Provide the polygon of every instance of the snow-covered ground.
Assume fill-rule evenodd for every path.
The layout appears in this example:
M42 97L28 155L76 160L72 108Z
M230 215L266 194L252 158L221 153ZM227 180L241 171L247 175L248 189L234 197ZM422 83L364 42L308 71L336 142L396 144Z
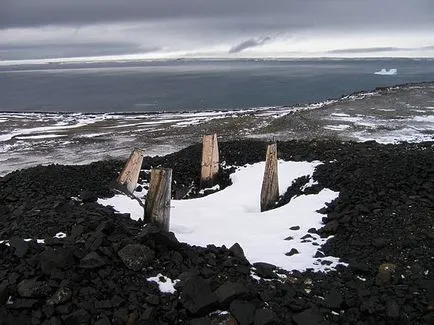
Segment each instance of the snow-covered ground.
M362 141L372 140L383 143L394 143L402 141L415 142L434 140L434 84L395 87L386 91L366 92L347 96L337 99L306 105L286 107L262 107L240 110L180 112L123 114L117 113L0 113L0 176L17 169L43 164L55 163L64 164L82 164L109 158L126 159L134 147L141 147L148 156L169 154L201 140L204 131L219 134L219 141L252 138L269 140L274 137L278 141L298 139L320 139L327 138Z
M174 232L179 240L193 245L204 246L209 244L222 245L229 247L236 243L240 244L247 258L251 263L258 262L267 262L288 270L300 270L313 269L317 271L331 270L340 260L334 257L313 258L317 251L327 240L314 233L307 233L310 228L318 229L322 227L322 215L316 212L327 203L338 197L338 193L325 189L314 195L302 195L293 199L287 204L279 208L260 213L259 199L265 162L255 164L239 167L236 172L231 175L232 185L222 190L202 198L187 200L172 200L171 211L170 230ZM279 186L281 196L295 179L304 176L311 176L320 162L301 162L279 161ZM143 210L136 200L132 200L126 195L118 194L112 198L98 200L100 204L112 206L121 213L130 213L133 219L143 218ZM294 249L300 253L290 256L284 255ZM322 261L330 261L326 264L321 264Z

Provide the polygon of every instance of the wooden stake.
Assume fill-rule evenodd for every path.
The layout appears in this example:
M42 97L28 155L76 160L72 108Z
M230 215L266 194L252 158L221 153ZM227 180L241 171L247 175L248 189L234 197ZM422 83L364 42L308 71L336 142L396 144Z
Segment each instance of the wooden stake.
M201 169L201 187L205 187L212 184L216 177L218 173L219 169L219 151L218 147L217 134L212 135L205 135L203 138L203 147Z
M261 212L266 211L274 207L275 203L279 197L278 174L277 151L277 143L272 144L268 145L264 175L261 192L260 203L261 208Z
M143 159L144 154L143 150L136 148L135 147L121 172L118 177L116 181L116 187L121 190L129 194L133 194L136 187L138 181Z
M172 174L172 169L165 168L151 169L151 176L150 185L145 204L145 222L155 225L160 229L165 231L169 231L170 215L171 190Z

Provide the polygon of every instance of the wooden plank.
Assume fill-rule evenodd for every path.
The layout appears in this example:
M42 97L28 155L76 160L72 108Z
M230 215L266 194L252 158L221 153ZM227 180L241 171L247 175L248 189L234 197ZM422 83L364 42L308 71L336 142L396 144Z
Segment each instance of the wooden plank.
M165 231L169 231L170 217L171 188L172 176L172 169L166 168L151 169L151 177L149 189L145 204L145 222L155 225L160 229Z
M213 181L215 180L219 170L219 151L218 147L217 134L211 135L205 135L203 138L203 149L202 153L201 174L201 187L205 186L212 185Z
M143 150L136 148L135 147L121 172L118 177L116 181L116 187L128 194L132 194L136 188L143 160L144 153Z
M272 144L268 145L264 175L261 192L260 203L261 208L261 212L266 211L274 207L275 203L279 197L278 173L277 150L277 143Z

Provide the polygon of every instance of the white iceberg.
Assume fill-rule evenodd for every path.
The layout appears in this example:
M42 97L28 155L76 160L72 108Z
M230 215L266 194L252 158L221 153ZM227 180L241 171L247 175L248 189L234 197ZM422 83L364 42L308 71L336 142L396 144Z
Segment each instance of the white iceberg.
M396 75L397 73L397 69L390 69L388 70L383 68L383 69L379 70L381 71L376 71L375 74L378 75Z

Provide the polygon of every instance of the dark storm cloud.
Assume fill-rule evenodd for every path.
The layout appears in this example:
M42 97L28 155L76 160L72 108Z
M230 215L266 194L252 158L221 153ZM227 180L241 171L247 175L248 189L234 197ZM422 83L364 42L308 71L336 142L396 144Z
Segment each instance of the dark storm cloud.
M361 53L361 54L365 53L367 54L372 53L391 52L410 51L425 50L429 50L434 49L434 46L424 46L422 47L409 48L391 47L385 47L363 48L355 48L343 49L333 50L327 51L327 53L334 54L352 54Z
M32 58L33 59L39 59L57 57L62 57L67 58L85 56L118 55L126 54L145 53L153 52L158 50L158 48L144 48L132 43L113 42L111 43L90 43L64 44L33 44L29 45L25 44L15 45L0 45L0 60L15 60ZM28 54L32 52L31 56Z
M335 54L342 54L361 53L374 53L390 51L401 51L405 49L394 47L376 47L374 48L358 48L344 49L334 50L328 51L328 53Z
M237 53L241 52L246 49L258 46L260 46L271 40L271 38L269 37L264 37L266 38L254 39L252 38L238 44L233 47L229 50L229 53Z
M201 55L220 55L232 57L255 52L273 55L269 50L281 54L300 52L338 50L328 54L337 55L399 51L398 47L410 47L430 45L429 35L434 29L434 0L0 0L0 46L0 60L85 56L114 55L156 52L163 56L170 52L172 56ZM359 45L367 48L361 52L351 49L359 46L358 40L365 43ZM335 35L341 36L342 42L338 40Z
M261 25L260 17L274 17L274 22L284 27L297 25L326 26L361 24L368 26L372 22L378 24L391 23L397 26L411 22L412 24L427 23L433 20L434 6L434 1L430 0L281 0L221 0L215 1L193 0L0 0L0 27L22 27L67 24L94 24L100 22L127 21L138 20L143 21L169 19L219 18L234 17L240 22L245 20L250 21L260 18L256 24Z

